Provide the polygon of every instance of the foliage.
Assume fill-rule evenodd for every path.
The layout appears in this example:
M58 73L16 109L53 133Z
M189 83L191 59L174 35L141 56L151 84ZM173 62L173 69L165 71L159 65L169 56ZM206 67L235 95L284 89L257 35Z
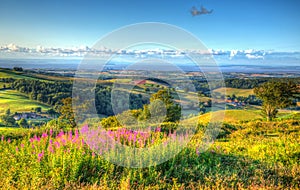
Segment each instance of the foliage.
M19 120L18 123L19 127L24 128L28 128L29 125L28 124L27 120L23 118Z
M150 101L152 103L159 100L160 101L162 101L162 105L165 107L166 113L166 117L164 120L164 122L175 122L179 120L180 120L181 114L181 107L177 104L174 101L174 99L170 94L169 90L165 89L164 90L160 90L156 93L151 96ZM156 112L156 113L160 111L161 111L161 109L157 111ZM155 108L159 106L153 106Z
M40 107L36 107L34 110L35 112L40 113L42 112L42 108Z
M260 98L262 99L263 103L262 109L262 113L266 116L268 121L270 121L276 117L279 108L284 108L293 104L293 97L294 99L296 92L297 94L297 86L296 84L289 81L290 82L276 82L272 81L263 84L260 86L254 89L254 93Z
M101 126L105 128L113 128L120 127L121 125L117 119L116 116L109 116L111 117L103 118L101 121Z
M128 168L115 165L105 160L100 153L96 154L87 146L86 140L93 138L85 138L83 127L80 131L76 130L55 132L50 129L46 131L36 130L20 130L12 132L21 136L14 138L6 132L0 142L0 163L2 172L0 172L0 187L4 189L105 189L168 189L297 189L300 185L299 179L300 173L299 156L300 144L298 136L300 132L299 121L287 120L282 122L262 122L258 121L246 122L242 126L227 124L223 126L220 139L216 140L207 151L201 152L199 148L204 130L196 134L186 148L169 160L159 165L143 168ZM139 147L146 146L152 146L158 143L162 143L169 137L159 128L149 133L145 134L124 129L105 132L117 141L126 145ZM164 156L166 150L162 149L160 154Z
M3 111L9 107L10 108L12 113L17 112L28 112L32 111L32 109L36 107L40 107L44 110L50 109L49 108L49 106L42 103L40 103L34 100L30 100L27 96L21 93L14 90L1 90L0 93L0 98L1 96L0 103L0 112Z
M23 70L23 68L21 67L15 67L14 66L13 71L17 71L22 72Z
M5 126L15 126L16 124L15 120L12 115L10 111L10 109L8 109L4 112L6 113L0 117L0 118L2 122Z
M68 123L70 123L72 127L76 127L77 125L75 119L73 110L72 105L72 98L65 98L67 99L63 99L62 102L63 105L61 106L59 110L60 114L59 120L60 119L64 119L68 121L70 122Z

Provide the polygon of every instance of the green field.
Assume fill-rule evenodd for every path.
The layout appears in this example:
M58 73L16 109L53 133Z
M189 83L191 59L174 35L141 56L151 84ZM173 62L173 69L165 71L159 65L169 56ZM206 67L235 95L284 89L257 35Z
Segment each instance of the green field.
M262 117L259 110L227 110L225 111L217 111L213 113L210 112L202 115L200 116L194 117L186 120L185 122L190 123L194 123L198 121L202 123L208 123L211 119L212 115L214 119L211 121L217 121L232 122L245 121L257 119L262 118Z
M26 112L31 111L32 108L41 107L42 109L42 111L48 110L49 108L50 107L46 105L38 102L36 101L31 100L25 95L21 93L14 90L0 90L0 113L3 113L6 109L10 108L12 113L17 112Z
M222 93L224 91L225 88L226 93L226 95L228 95L232 96L234 94L237 96L242 96L246 97L250 95L253 95L254 94L253 89L244 89L230 88L226 88L228 87L224 88L221 88L213 90L213 92L217 92Z
M22 79L33 79L33 77L27 76L23 73L22 72L18 72L10 70L0 68L0 78L7 78Z

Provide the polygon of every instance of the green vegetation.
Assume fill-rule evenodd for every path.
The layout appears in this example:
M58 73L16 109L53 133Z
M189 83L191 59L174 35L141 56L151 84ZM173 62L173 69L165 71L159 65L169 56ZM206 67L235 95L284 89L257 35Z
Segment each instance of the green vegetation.
M220 121L238 123L238 122L254 120L263 118L262 117L258 110L228 110L224 111L218 111L214 112L214 119ZM183 122L188 123L201 123L206 124L211 121L212 113L210 112L202 115L187 119Z
M4 115L1 115L0 119L2 123L6 126L11 126L11 127L15 126L16 123L15 120L12 115L10 111L10 109L8 109L6 110Z
M226 95L232 96L233 95L247 97L250 95L253 95L254 94L253 89L245 89L229 88L219 88L212 91L215 92L221 92L226 91Z
M3 113L6 109L10 108L10 109L12 113L19 112L29 112L33 109L37 107L41 107L43 111L45 111L49 109L49 106L45 104L38 102L34 100L31 100L25 95L24 94L14 90L0 90L0 114L1 112Z
M94 118L83 121L90 126L85 125L78 129L74 119L71 94L72 84L69 79L53 74L42 74L15 68L14 70L0 69L0 110L1 122L6 127L0 127L0 167L0 189L300 189L300 115L298 111L279 110L278 117L269 122L261 116L260 110L261 100L254 95L252 89L256 88L255 92L264 102L263 110L270 104L277 110L299 100L296 96L291 100L288 85L267 87L269 79L225 79L227 95L222 94L218 84L212 88L220 99L227 98L227 107L231 106L231 110L211 112L212 101L207 82L202 77L191 77L197 92L192 92L184 85L172 89L163 80L153 79L135 82L125 77L119 81L130 90L133 86L133 92L120 88L114 89L113 95L111 84L117 80L109 72L102 76L95 88L95 103L97 112L104 119ZM185 131L192 124L197 124L197 132L185 148L166 162L145 168L126 168L111 163L104 159L104 154L118 158L119 151L114 143L108 145L103 140L103 133L124 145L137 148L154 147L160 144L165 146L155 153L155 158L167 155L171 150L178 150L178 144L169 144L168 139L175 138L181 143L187 136ZM222 121L218 136L208 150L201 152L203 136L211 119L215 122ZM13 117L15 112L33 112L50 116L56 119L42 117L34 119L19 118L17 123ZM181 113L191 113L195 107L202 113L196 117L188 116L182 123L182 131L173 132L178 129ZM76 113L80 116L91 102L87 101L77 105ZM149 159L154 165L157 159L150 158L150 151L138 157L141 163ZM127 154L120 157L123 163L132 163L131 158ZM129 98L129 110L120 109ZM187 92L180 100L176 91ZM101 131L97 129L100 122L106 130ZM114 150L113 155L106 152L110 147ZM113 112L112 105L116 106L118 113ZM32 126L39 126L41 121L45 123L41 126L33 128ZM83 94L91 92L82 89ZM189 100L200 103L194 105ZM82 84L87 82L82 78ZM182 109L177 103L182 103ZM94 153L95 148L99 154Z
M299 89L297 89L297 85L295 83L289 82L268 82L254 89L255 94L260 98L263 100L262 111L262 112L266 117L268 121L270 121L276 117L279 108L285 108L289 106L293 105L293 102L296 97L295 94L298 93Z
M83 140L84 130L79 131L62 132L35 130L20 130L12 129L0 130L0 135L4 134L0 143L0 164L2 168L0 186L5 189L37 188L42 189L145 189L249 189L296 189L300 187L299 177L300 173L299 157L300 143L299 137L300 133L300 120L287 119L283 121L271 122L255 121L245 122L241 125L226 123L221 129L219 136L207 151L201 152L199 148L205 127L201 127L188 146L177 155L166 162L158 165L140 169L121 167L108 162L100 155L94 153ZM143 136L137 135L136 146L148 146L152 144L165 142L166 138L160 130L154 130L146 141L140 141ZM124 134L122 129L108 132L116 141L119 137L121 143L128 142L131 147L133 142L126 134L132 134L128 131ZM160 155L165 154L166 149L161 149Z

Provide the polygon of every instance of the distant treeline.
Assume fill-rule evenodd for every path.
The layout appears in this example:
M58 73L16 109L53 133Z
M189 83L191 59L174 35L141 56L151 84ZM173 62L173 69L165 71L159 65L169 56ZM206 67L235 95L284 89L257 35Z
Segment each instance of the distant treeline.
M61 100L72 96L72 82L65 82L55 81L57 82L49 81L38 80L24 79L20 79L4 78L0 80L2 82L9 83L11 88L28 95L30 99L45 103L52 106L58 110L62 103ZM111 96L112 88L109 86L97 84L95 92L95 99L96 107L98 114L110 115L114 115L114 113L111 104L114 103L114 105L120 106L124 105L126 100L124 95L125 91L115 91L118 95L117 103L111 101ZM142 108L144 104L146 104L150 101L144 97L140 94L133 94L131 93L129 97L129 109L138 109Z
M18 91L26 94L32 99L53 106L57 111L62 104L62 99L67 98L72 96L72 90L73 86L71 81L52 81L44 80L24 79L4 78L0 78L0 82L7 83L9 87ZM102 84L98 83L96 87L95 92L95 101L96 107L98 114L103 114L108 116L116 114L112 108L112 103L114 107L121 108L128 101L128 97L124 94L127 93L125 89L118 89L115 93L118 97L116 102L111 102L112 86L108 84ZM284 78L259 78L255 79L225 79L225 83L226 87L245 89L251 89L260 85L261 84L271 80L282 81L290 80L296 83L296 84L300 84L300 78L292 78L288 79ZM129 98L129 109L135 110L136 109L141 109L144 105L149 103L149 99L145 97L140 94L130 93ZM207 96L211 95L210 94L210 87L205 79L193 79L193 84L196 90L202 93ZM217 81L211 88L213 89L222 86ZM253 97L247 97L252 101L258 101ZM155 81L161 83L163 81Z
M246 79L232 78L228 78L224 80L225 86L230 88L247 89L252 89L266 82L271 81L280 81L285 82L288 80L289 80L297 84L300 84L300 77L296 77L298 78L256 78ZM213 89L220 88L218 87L222 86L221 82L218 82L214 81L213 83L210 84L213 86L210 86L209 85L205 79L193 79L193 84L194 84L197 91L203 91L201 92L209 91L209 88L211 87Z

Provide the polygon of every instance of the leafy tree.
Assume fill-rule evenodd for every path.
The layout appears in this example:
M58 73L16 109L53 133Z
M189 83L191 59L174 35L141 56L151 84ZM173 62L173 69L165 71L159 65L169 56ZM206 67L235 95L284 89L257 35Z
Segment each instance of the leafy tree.
M29 125L28 124L27 120L23 118L21 119L20 119L18 123L19 127L24 128L28 128Z
M11 116L11 113L10 109L8 109L5 111L5 115L9 116L10 114Z
M7 109L5 112L5 114L1 116L1 119L4 125L9 126L15 126L16 123L15 120L11 114L10 109Z
M15 67L14 66L13 71L17 71L22 72L23 70L23 68L21 67Z
M181 116L181 107L177 104L174 102L174 98L170 95L170 91L166 89L162 90L160 90L156 93L152 95L150 99L150 103L153 103L158 100L163 101L161 102L165 105L166 113L166 117L164 121L167 122L175 122L179 120Z
M47 114L51 115L49 116L53 116L57 115L57 114L53 108L50 108L47 112Z
M35 112L40 113L42 112L42 108L41 107L37 107L33 110L35 110Z
M206 108L205 107L204 102L199 102L199 107L200 111L199 109L200 113L201 114L202 114L206 112Z
M278 82L272 81L262 84L261 86L254 88L254 92L258 98L259 97L263 101L262 108L262 113L266 116L267 120L267 121L271 121L276 117L278 110L278 109L287 107L293 105L293 99L299 90L296 84L292 82Z
M77 125L75 120L74 113L72 107L72 98L68 97L70 98L66 98L62 100L63 105L61 106L59 111L61 115L60 115L59 119L64 119L69 121L69 123L73 126L71 127L76 127Z

